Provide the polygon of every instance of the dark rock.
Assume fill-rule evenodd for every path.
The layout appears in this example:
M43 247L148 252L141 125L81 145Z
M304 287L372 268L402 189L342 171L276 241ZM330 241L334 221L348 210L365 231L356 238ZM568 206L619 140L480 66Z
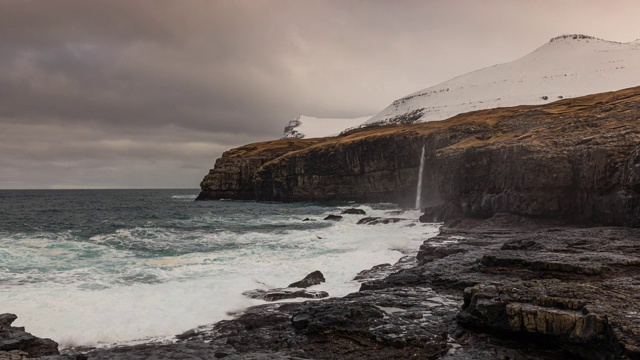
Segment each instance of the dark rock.
M328 293L324 291L303 290L292 288L277 288L267 290L257 289L243 292L244 295L250 298L268 301L275 301L287 299L302 298L318 299L328 297Z
M11 325L18 317L13 314L2 314L0 317L0 352L21 351L27 353L30 358L39 357L49 355L54 355L59 354L57 343L50 339L44 339L36 337L29 333L22 327L12 327Z
M346 209L341 212L341 215L347 214L356 215L366 215L366 213L364 210L355 208L348 208L350 209Z
M298 288L305 288L316 285L322 283L326 281L323 274L318 270L316 270L306 276L301 280L288 285L289 288L293 287Z
M464 215L459 207L455 204L450 202L446 202L446 203L434 206L423 208L424 213L420 216L419 221L425 223L434 223L455 220L464 217Z
M306 218L302 220L303 222L310 221L317 221L315 219L307 218Z
M5 314L0 314L0 326L10 326L17 318L18 317L14 314L4 313Z
M386 274L392 266L391 264L387 263L383 264L380 264L375 266L370 269L360 271L354 278L354 280L358 280L369 279L377 277L379 278L378 274L381 273L386 275Z
M341 221L343 217L339 215L329 215L325 217L324 220L333 221Z
M303 330L307 328L309 324L310 315L306 313L301 313L299 314L294 314L292 317L292 323L293 327L297 330Z
M395 223L403 221L409 221L409 219L399 218L391 218L371 217L367 217L358 221L357 225L373 225L384 224Z

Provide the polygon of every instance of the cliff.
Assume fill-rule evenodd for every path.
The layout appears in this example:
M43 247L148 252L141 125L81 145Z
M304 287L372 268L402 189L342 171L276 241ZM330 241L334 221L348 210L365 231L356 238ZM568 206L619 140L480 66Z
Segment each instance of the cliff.
M546 105L491 109L461 114L447 120L410 125L393 125L363 129L333 138L301 140L283 140L245 146L225 153L201 184L201 199L227 198L278 201L343 201L394 202L406 206L414 206L421 149L425 145L424 183L422 189L422 207L445 205L449 212L475 217L485 217L504 212L527 216L560 218L573 223L594 223L640 227L640 87L618 91L562 100Z
M256 171L264 164L269 161L285 154L308 147L322 141L321 139L287 139L251 144L224 152L221 158L217 159L214 167L204 178L200 184L202 191L196 200L242 199L248 200L256 198L253 183Z

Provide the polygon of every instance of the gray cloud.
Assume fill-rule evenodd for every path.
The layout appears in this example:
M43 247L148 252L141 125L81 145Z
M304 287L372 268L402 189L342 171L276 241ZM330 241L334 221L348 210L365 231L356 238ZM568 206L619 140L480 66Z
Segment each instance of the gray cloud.
M640 37L640 25L634 17L640 12L640 3L622 0L609 5L597 0L520 2L504 0L402 1L164 1L8 0L0 2L0 188L23 188L61 186L148 187L195 187L223 150L249 142L276 139L287 121L301 113L321 117L359 116L373 114L397 98L477 68L513 60L535 49L552 37L564 33L584 33L616 41L629 41Z

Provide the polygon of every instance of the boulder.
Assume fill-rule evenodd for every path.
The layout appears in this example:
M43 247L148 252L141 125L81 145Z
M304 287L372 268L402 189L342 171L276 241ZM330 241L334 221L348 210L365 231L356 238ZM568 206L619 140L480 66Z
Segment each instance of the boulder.
M58 344L54 341L50 339L44 339L36 337L25 331L24 327L14 327L10 325L18 318L13 314L0 314L0 353L5 352L21 351L27 353L29 357L33 358L50 355L55 355L59 354L58 348Z
M324 291L318 291L289 288L278 288L269 290L257 289L243 292L243 295L253 299L258 299L271 302L281 300L298 298L319 299L329 297L328 293Z
M341 215L347 214L354 215L366 215L366 213L364 210L355 208L348 208L350 209L346 209L341 212Z
M288 285L289 288L295 287L296 288L305 288L322 283L326 281L323 275L320 271L316 270L306 276L301 280Z
M409 221L409 219L399 218L391 218L371 217L367 217L360 220L359 220L357 224L360 225L371 225L386 224L395 223L403 221Z
M341 221L343 217L339 215L329 215L325 217L324 220L333 221Z

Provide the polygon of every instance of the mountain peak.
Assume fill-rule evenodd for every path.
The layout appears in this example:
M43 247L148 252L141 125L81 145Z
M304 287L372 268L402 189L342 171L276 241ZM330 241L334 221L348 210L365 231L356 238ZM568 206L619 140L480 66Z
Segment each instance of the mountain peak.
M561 99L617 90L640 85L640 41L624 43L605 40L582 34L569 34L554 37L547 43L525 56L514 61L485 68L465 74L431 87L415 92L397 100L367 121L366 125L425 122L443 120L461 113L484 109L522 105L537 105Z

